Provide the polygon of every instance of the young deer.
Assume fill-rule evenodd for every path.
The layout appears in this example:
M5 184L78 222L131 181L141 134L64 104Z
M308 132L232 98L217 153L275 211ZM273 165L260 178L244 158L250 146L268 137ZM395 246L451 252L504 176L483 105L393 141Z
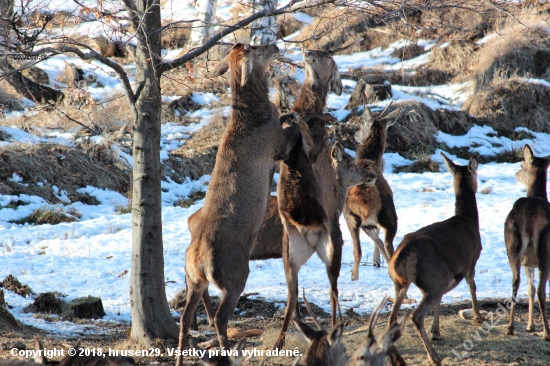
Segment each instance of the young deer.
M435 315L431 331L434 339L440 338L439 319L440 302L443 295L451 290L465 277L471 293L474 318L478 323L481 319L476 298L475 266L482 249L479 230L479 223L476 199L478 159L476 154L471 157L467 166L456 165L442 153L446 165L453 176L456 199L454 216L444 221L428 225L413 233L407 234L394 253L389 263L389 274L395 285L395 304L391 313L390 324L396 322L399 309L405 297L410 284L413 283L422 291L423 297L417 308L411 313L411 318L420 335L431 362L440 365L441 361L430 342L424 327L424 317L435 305Z
M546 311L546 286L550 273L550 204L547 197L547 171L550 164L550 157L535 157L530 147L526 145L523 150L524 158L520 169L516 174L516 179L527 187L527 197L518 199L514 204L512 209L506 218L504 230L505 242L510 265L513 274L512 289L512 303L508 328L508 334L514 335L514 320L515 308L520 281L520 268L523 264L528 281L529 309L527 331L532 332L536 330L533 322L534 300L534 269L539 268L539 283L537 292L543 323L544 340L550 341L548 322Z
M188 330L195 317L195 310L208 285L212 283L221 289L222 295L214 320L220 346L230 349L227 334L227 325L246 283L249 272L249 256L266 211L274 166L279 161L287 158L289 152L300 137L293 125L283 131L275 108L268 98L268 89L265 70L280 50L274 45L256 46L237 44L226 58L218 64L210 76L219 76L231 69L230 83L232 91L232 108L230 120L222 137L205 202L197 221L190 228L192 239L186 254L185 267L187 291L187 302L181 317L179 347L183 349ZM182 358L178 356L177 365L181 365Z
M305 305L313 321L317 327L316 331L296 318L292 319L294 323L306 338L309 345L304 357L306 366L344 366L348 360L346 353L346 348L342 340L343 332L343 323L340 323L332 328L330 332L323 330L315 315L311 310L306 298L304 289L303 296Z
M377 337L374 334L374 328L378 320L380 312L387 300L385 296L379 305L372 314L370 318L367 338L364 344L353 353L349 361L346 365L349 366L405 366L406 364L396 348L393 344L402 336L404 329L406 320L406 316L399 318L396 322L390 323L389 329Z
M349 189L344 210L344 216L352 238L354 247L354 265L352 271L352 282L359 279L359 266L362 255L360 236L361 229L374 241L373 265L380 268L380 250L388 263L393 251L393 241L397 231L397 217L393 199L393 193L382 172L383 168L383 156L386 144L387 129L397 121L396 114L400 114L400 108L384 118L381 118L387 109L382 112L378 118L374 119L369 109L366 105L364 111L365 120L359 131L354 135L359 144L356 151L356 163L361 166L366 163L374 162L377 167L378 178L374 186L365 185L363 184ZM380 229L386 234L384 244L379 237Z
M279 210L285 231L283 238L283 259L288 290L287 304L281 331L275 347L280 349L284 344L284 337L297 302L298 292L298 271L316 251L326 266L330 284L330 297L332 313L332 325L336 324L336 311L338 294L337 281L340 271L343 240L338 221L347 195L348 188L361 183L374 184L376 177L374 163L370 166L358 167L352 158L344 154L342 146L336 141L331 151L324 150L315 164L302 166L288 161L281 163L278 190ZM318 161L332 160L329 169L322 165L317 167Z

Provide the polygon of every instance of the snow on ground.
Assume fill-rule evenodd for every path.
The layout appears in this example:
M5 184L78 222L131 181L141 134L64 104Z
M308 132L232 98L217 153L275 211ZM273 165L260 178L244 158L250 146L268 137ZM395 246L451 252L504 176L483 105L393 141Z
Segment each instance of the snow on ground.
M84 215L78 222L55 225L32 226L10 224L8 220L21 219L46 203L38 197L0 195L0 207L17 200L29 203L23 206L0 209L0 279L12 273L36 292L57 291L68 295L66 300L89 295L101 297L107 314L103 321L130 322L129 289L129 274L122 274L130 269L131 245L131 214L117 215L114 207L126 204L127 198L120 194L88 186L81 190L95 197L102 203L98 206L91 206L78 202L71 205ZM508 264L502 231L505 217L516 199L525 195L525 189L513 177L521 164L490 164L480 165L479 174L480 189L490 186L493 190L488 194L477 194L483 248L476 275L479 298L508 296L511 289L511 273ZM386 177L393 190L399 222L399 229L394 245L398 245L406 233L414 231L424 225L450 217L454 211L454 196L451 176L448 172L416 174L410 173L392 174L392 167L408 162L396 153L386 153L385 157L386 165ZM172 207L175 201L198 189L205 190L210 177L178 184L171 181L163 182L163 233L167 297L171 299L184 285L184 255L191 238L186 223L188 217L202 205L203 200L188 208ZM353 251L350 236L342 217L340 221L345 241L341 274L339 284L341 305L344 310L351 307L358 312L371 312L384 294L392 295L393 287L386 268L376 269L367 265L361 266L359 282L352 282L350 273L353 261ZM282 260L251 261L251 272L245 291L258 293L258 297L284 304L287 292ZM103 327L78 326L67 322L52 323L23 312L23 308L33 301L29 298L23 298L8 291L5 299L14 307L13 314L26 324L67 335L76 333L105 332ZM300 286L305 288L311 301L329 311L329 287L324 265L315 255L300 271ZM498 143L507 148L510 142L493 136L493 131L485 127L474 126L467 135L458 137L439 133L438 138L450 146L470 146L472 141L479 141L480 154L491 154L491 149L482 143ZM517 144L530 142L537 155L550 155L550 134L534 133L534 141L521 141ZM446 303L469 299L469 290L464 282L442 299ZM163 128L163 141L169 141L171 136L187 133L183 127L167 123ZM373 246L371 240L362 235L364 262L371 259ZM412 285L408 295L420 301L421 293ZM165 152L173 147L168 143L162 148ZM526 286L520 289L521 296L526 296ZM440 162L439 150L432 158ZM20 177L14 176L14 180L24 184ZM219 294L216 289L211 288L212 293ZM464 164L465 160L455 159Z

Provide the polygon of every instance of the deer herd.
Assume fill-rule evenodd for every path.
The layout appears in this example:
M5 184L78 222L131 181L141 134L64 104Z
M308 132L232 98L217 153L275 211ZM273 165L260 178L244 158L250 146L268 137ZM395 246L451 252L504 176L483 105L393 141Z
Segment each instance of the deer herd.
M196 328L196 310L202 298L211 324L215 327L220 347L230 349L227 327L247 280L250 260L283 258L288 294L282 329L274 347L281 349L285 342L285 333L292 320L309 342L309 348L303 358L306 365L405 365L394 343L403 335L406 318L397 316L411 282L419 288L424 296L410 317L421 338L431 363L441 365L440 360L425 331L424 320L428 312L435 307L434 321L431 329L432 339L440 339L439 314L441 297L465 279L470 289L474 321L482 321L476 297L475 268L482 249L476 200L478 157L473 155L466 166L457 165L442 153L443 159L454 180L455 216L423 227L407 235L395 250L393 244L397 229L397 218L392 191L382 172L387 130L400 117L400 110L387 114L385 109L375 118L365 106L363 123L355 137L358 143L355 160L346 154L338 142L330 144L325 126L337 121L329 114L324 114L327 95L330 90L340 96L343 88L333 54L348 47L325 51L304 49L305 81L291 113L280 118L274 105L269 100L266 70L280 51L275 45L256 46L236 44L229 55L219 63L208 77L219 76L229 71L232 100L230 119L222 138L203 207L190 217L188 223L191 239L185 260L187 301L181 317L179 348L194 344L192 338L186 341L190 328ZM529 281L529 317L527 330L533 331L534 289L534 269L539 268L538 300L543 319L545 340L550 341L545 302L545 286L550 274L550 204L547 199L546 178L550 157L536 157L528 145L524 149L524 161L515 177L527 187L527 197L518 199L506 219L504 234L509 261L513 274L513 298L508 333L514 335L514 311L522 264ZM342 211L353 240L354 252L352 280L358 280L361 256L360 231L364 231L375 243L374 265L380 265L380 254L385 258L395 290L394 306L389 318L387 330L375 337L374 328L387 298L383 299L371 316L365 343L349 357L342 341L343 327L338 299L338 279L341 266L343 241L339 221ZM314 253L325 263L330 286L332 330L324 331L311 312L317 331L293 316L298 316L298 272ZM221 299L216 311L212 309L208 289L210 282L221 290ZM215 365L237 365L239 358L203 358L203 363ZM269 196L276 164L280 171L276 196ZM383 242L379 236L381 229L385 233ZM180 356L175 365L183 364ZM236 349L244 347L242 340Z

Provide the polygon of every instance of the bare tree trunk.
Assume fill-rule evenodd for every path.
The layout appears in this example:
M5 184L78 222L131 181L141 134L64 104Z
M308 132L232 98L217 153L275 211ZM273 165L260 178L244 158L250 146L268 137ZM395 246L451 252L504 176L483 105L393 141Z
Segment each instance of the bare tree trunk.
M195 12L195 19L199 19L192 24L192 28L188 45L188 49L200 46L209 39L211 38L214 33L215 13L215 9L217 4L217 0L199 0L197 3L197 8Z
M276 44L277 36L276 16L267 16L253 22L250 38L250 44L256 45L267 44ZM265 11L273 11L277 5L277 0L253 0L254 12Z
M160 154L161 108L160 69L161 33L156 31L161 28L160 8L156 0L136 1L138 14L145 14L138 32L139 45L136 50L136 79L140 84L137 92L136 111L134 123L133 156L132 233L132 257L130 287L130 295L132 320L131 337L141 345L150 347L156 339L177 339L178 329L175 321L172 317L168 306L165 289L161 207L161 177Z

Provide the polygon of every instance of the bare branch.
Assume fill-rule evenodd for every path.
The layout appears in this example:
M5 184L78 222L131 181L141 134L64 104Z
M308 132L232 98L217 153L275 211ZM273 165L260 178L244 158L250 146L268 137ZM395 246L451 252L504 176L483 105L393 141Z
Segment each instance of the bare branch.
M201 46L188 53L181 57L169 62L165 62L162 64L161 73L174 69L199 56L207 51L215 45L216 45L219 40L241 28L247 26L255 20L268 15L277 15L294 12L305 9L311 8L330 3L333 3L337 0L327 0L303 1L293 4L292 2L280 8L270 11L265 10L254 14L236 23L235 25L229 26L213 36ZM123 0L127 2L131 0Z

